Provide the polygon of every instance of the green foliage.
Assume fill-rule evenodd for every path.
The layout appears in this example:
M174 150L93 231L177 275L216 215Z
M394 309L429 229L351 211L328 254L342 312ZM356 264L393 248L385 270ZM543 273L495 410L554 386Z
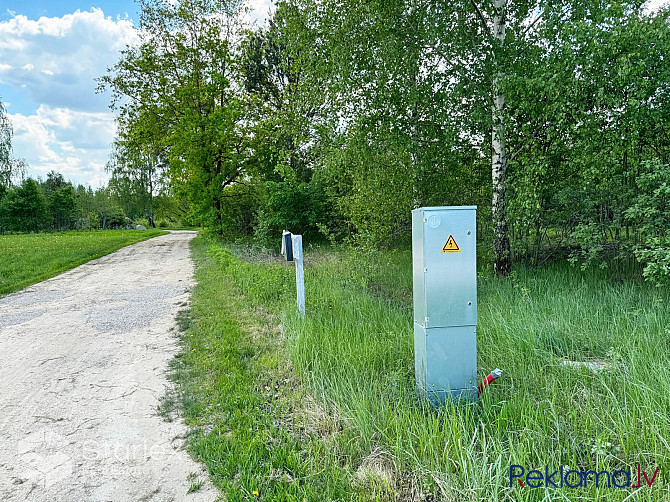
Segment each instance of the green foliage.
M194 226L194 222L189 219L190 204L188 200L166 190L154 197L154 210L155 218L159 221L167 222L173 226Z
M71 183L66 182L62 174L52 171L47 174L47 179L41 184L48 203L48 207L50 215L50 225L53 230L66 230L73 229L78 210L75 190Z
M118 137L114 144L114 150L107 165L107 169L112 175L108 185L115 199L123 208L125 214L132 219L142 215L149 221L147 226L154 227L155 196L165 189L163 182L164 174L167 168L167 150L154 135L157 127L156 117L145 112L140 112L121 125Z
M35 180L28 178L18 187L11 188L2 200L2 204L0 207L0 227L6 231L22 231L35 232L46 229L49 225L50 216L48 210L48 204L45 196L40 186Z
M635 256L644 266L643 274L646 279L650 280L660 286L670 284L670 235L666 234L666 236L650 238L645 246L638 246L635 250Z
M118 229L123 228L126 224L126 222L124 214L120 207L116 206L102 208L98 213L98 228L105 229Z
M560 247L573 249L572 261L604 266L608 258L627 260L644 232L625 216L643 190L635 181L644 163L661 155L664 159L670 152L670 136L658 128L670 112L670 102L665 88L670 69L664 54L670 47L670 35L667 24L668 12L662 10L654 14L645 14L634 2L613 2L589 8L586 3L569 16L556 14L547 20L538 22L538 35L549 39L554 48L532 71L513 76L507 88L513 134L509 135L515 156L510 163L510 215L515 237L514 241L517 258L539 261L540 255L555 254L561 257ZM582 18L577 12L590 13Z
M60 188L51 194L49 198L49 209L51 213L54 229L70 229L73 227L77 211L75 193L72 185Z
M77 229L100 229L121 228L125 227L131 223L126 217L116 198L110 189L106 188L99 188L94 192L90 187L86 188L80 184L76 190L76 201L80 217L75 223Z
M634 250L636 258L644 265L643 276L659 285L665 285L670 283L670 170L667 165L657 160L643 163L643 167L635 180L640 191L633 204L626 212L627 219L635 224L641 237L642 242L636 245Z
M221 198L221 211L223 228L229 233L240 235L250 235L253 231L254 226L256 222L256 216L263 199L263 188L261 184L254 180L243 183L236 183L226 187Z
M143 217L139 194L151 195L145 170L157 167L179 206L179 215L162 217L204 225L215 232L255 233L261 241L274 242L283 228L379 248L409 242L411 208L430 205L478 205L478 237L492 250L498 271L506 271L506 257L532 264L565 257L584 266L628 262L636 255L644 264L662 263L663 241L654 241L630 216L651 188L636 181L646 161L670 159L670 135L663 125L670 121L670 46L669 9L647 12L640 1L626 0L603 2L588 0L475 2L312 0L281 0L266 27L243 30L237 5L210 0L153 1L143 3L141 44L128 50L101 83L114 91L119 127L112 191L126 213ZM505 21L505 37L501 39L499 27Z
M164 153L168 161L167 174L177 194L185 196L191 203L191 211L218 233L223 233L225 225L222 212L222 197L224 188L240 180L245 175L249 139L246 101L236 83L239 79L234 37L238 36L240 4L209 0L182 0L175 2L156 0L142 3L140 43L125 50L121 59L101 81L101 85L112 89L117 105L121 100L119 121L123 145L137 144L131 150L151 154Z
M319 238L321 226L327 221L327 207L322 187L317 182L305 183L294 183L286 181L283 182L266 182L267 201L263 207L258 213L255 231L257 237L263 242L270 244L276 242L284 229L296 234L302 234L305 239L315 240Z
M310 145L318 135L318 129L323 120L323 111L319 106L322 98L317 93L321 82L319 73L314 69L316 62L310 55L316 41L316 32L309 26L307 14L297 2L280 1L267 27L248 34L242 43L241 52L242 79L250 99L251 111L254 121L251 164L254 173L272 181L284 179L297 183L310 181L312 174Z
M664 237L670 228L670 170L667 164L663 164L658 160L644 162L636 178L636 183L639 189L639 194L634 201L633 205L626 211L626 218L635 224L640 234L648 238Z
M136 173L129 174L122 170L116 170L108 187L101 187L96 190L79 184L76 189L70 181L66 181L62 174L50 171L44 181L26 180L19 186L0 184L0 232L63 231L69 230L112 229L126 228L132 224L132 218L143 217L147 219L146 226L150 227L154 213L172 226L179 224L192 224L188 221L189 203L165 189L156 196L149 196L158 185L155 178L158 167L154 165ZM13 160L13 174L22 173L26 167L22 161Z

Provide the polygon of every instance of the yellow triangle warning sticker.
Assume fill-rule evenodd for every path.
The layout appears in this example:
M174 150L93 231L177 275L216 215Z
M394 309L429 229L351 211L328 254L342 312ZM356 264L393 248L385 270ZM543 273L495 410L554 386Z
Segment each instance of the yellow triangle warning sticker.
M453 235L450 234L441 252L444 253L457 252L461 252L461 251L453 236Z

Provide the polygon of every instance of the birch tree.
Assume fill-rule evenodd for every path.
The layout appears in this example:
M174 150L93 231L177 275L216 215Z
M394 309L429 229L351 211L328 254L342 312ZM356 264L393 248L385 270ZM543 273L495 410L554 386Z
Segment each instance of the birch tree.
M494 72L492 82L492 126L491 141L492 163L492 211L494 242L494 270L497 275L508 275L511 269L510 243L508 233L507 206L507 161L505 119L505 96L502 87L502 82L504 69L500 56L505 48L506 22L506 9L508 0L495 0L493 17L494 63Z
M6 114L4 104L0 100L0 190L6 189L10 186L12 178L12 170L13 165L12 158L12 143L13 129L10 121Z
M488 104L488 108L465 101L468 112L463 115L474 117L466 128L471 139L481 138L480 147L483 152L490 148L491 174L491 213L493 249L493 268L496 275L507 275L511 272L512 262L509 229L508 198L509 192L508 164L515 152L509 153L511 126L506 93L519 80L532 73L542 62L543 51L551 51L551 46L545 43L539 29L550 19L556 20L554 13L561 12L561 1L549 4L532 0L468 0L456 4L454 14L459 20L459 29L452 44L446 45L448 56L453 57L460 52L466 63L455 69L458 80L464 83L461 90ZM487 128L490 140L486 142Z
M430 150L436 140L446 153L462 152L459 159L469 159L475 165L488 157L490 211L480 211L480 217L490 216L494 254L493 267L497 275L508 275L512 264L508 202L510 187L509 168L512 163L520 180L526 166L518 165L517 155L534 142L535 131L529 130L516 111L532 109L534 96L516 92L537 74L541 74L548 89L561 74L578 75L580 62L570 60L569 52L560 49L573 43L568 35L581 27L581 18L595 24L605 10L615 18L639 7L640 2L621 1L603 5L597 0L560 0L549 3L532 0L459 0L447 3L430 0L391 0L383 2L356 2L352 0L314 0L319 30L330 43L328 72L339 100L340 113L348 115L346 137L351 139L364 123L371 126L358 144L377 147L385 156L394 151L387 143L400 130L398 155L389 159L390 166L383 175L379 169L367 178L376 181L387 179L398 196L393 207L398 208L403 187L414 186L414 205L425 204L432 198L421 194L422 179L431 179L428 194L438 194L435 183L449 188L441 199L453 203L448 194L462 191L465 179L476 176L475 169L461 178L455 166L449 164L440 181L430 175L438 170L440 155ZM431 122L442 123L442 135L425 135ZM557 53L566 57L547 68L547 61ZM509 102L509 95L521 96L523 102ZM364 199L355 200L374 214ZM410 158L409 167L403 167L405 153ZM375 170L362 160L362 168ZM369 193L367 200L374 200L374 193ZM393 89L403 89L396 95Z

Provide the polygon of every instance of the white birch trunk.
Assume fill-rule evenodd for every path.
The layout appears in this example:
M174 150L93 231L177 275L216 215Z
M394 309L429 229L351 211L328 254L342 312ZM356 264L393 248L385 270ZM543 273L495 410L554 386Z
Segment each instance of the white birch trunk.
M494 238L494 270L496 275L507 275L511 270L510 245L508 236L506 190L506 173L507 163L505 125L505 97L501 87L501 82L504 69L498 56L495 61L496 66L493 79L492 132L492 182L493 186L492 207ZM493 35L498 51L504 47L506 24L505 20L507 0L495 0L495 11L493 21Z

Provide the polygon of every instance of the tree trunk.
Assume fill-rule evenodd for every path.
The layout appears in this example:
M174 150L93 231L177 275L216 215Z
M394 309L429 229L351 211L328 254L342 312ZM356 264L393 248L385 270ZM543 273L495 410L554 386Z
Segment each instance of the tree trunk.
M220 195L217 187L217 192L215 192L214 197L215 221L216 226L218 235L223 236L223 229L222 206ZM215 172L214 179L218 179L217 177L221 174L222 170L222 163L221 156L223 152L219 151L217 156ZM222 191L224 187L221 187L221 191Z
M505 126L505 98L501 86L503 72L501 58L497 56L495 61L496 67L493 80L492 133L492 182L493 186L492 207L492 213L494 237L494 271L497 276L504 276L509 274L511 270L510 242L508 234L506 188L506 172L507 164ZM505 39L505 14L507 0L495 0L495 9L493 33L496 44L495 50L501 55Z
M152 166L149 170L148 175L149 173L148 185L149 191L148 189L149 214L148 218L149 223L152 228L156 228L154 220L153 194L153 172L155 168Z
M215 197L214 199L215 217L217 230L216 231L217 235L222 236L224 232L223 231L223 222L222 215L221 210L222 212L222 206L221 201L219 197Z

